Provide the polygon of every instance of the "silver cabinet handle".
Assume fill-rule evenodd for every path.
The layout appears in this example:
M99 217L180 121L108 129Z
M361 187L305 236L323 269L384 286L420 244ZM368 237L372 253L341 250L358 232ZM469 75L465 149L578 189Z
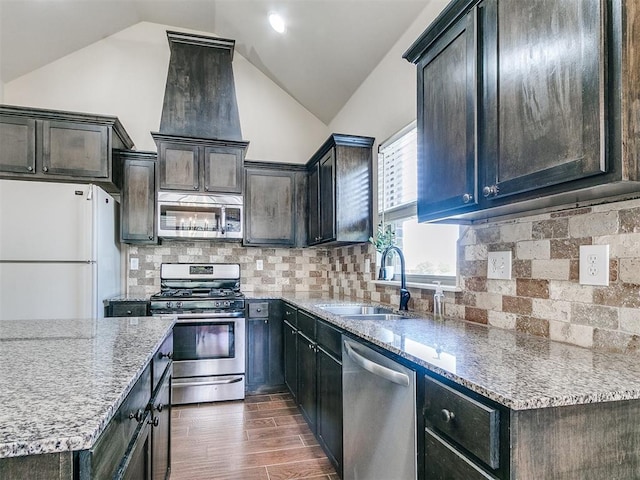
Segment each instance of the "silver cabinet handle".
M43 169L44 172L48 172L48 167L46 166L44 166Z
M385 379L391 382L399 385L408 387L410 383L409 377L405 374L379 364L368 359L354 351L348 342L344 341L345 350L347 354L354 362L365 370L375 375Z
M33 167L32 166L28 166L27 169L29 172L33 171Z
M493 185L491 186L485 186L483 189L483 196L486 197L494 196L498 195L499 189L497 185Z
M468 203L473 199L473 195L469 194L470 193L465 193L462 197L462 199L463 203L467 204Z
M210 381L202 382L196 382L174 383L171 385L175 388L189 387L200 386L207 386L228 384L235 383L242 381L242 377L236 377L231 379Z

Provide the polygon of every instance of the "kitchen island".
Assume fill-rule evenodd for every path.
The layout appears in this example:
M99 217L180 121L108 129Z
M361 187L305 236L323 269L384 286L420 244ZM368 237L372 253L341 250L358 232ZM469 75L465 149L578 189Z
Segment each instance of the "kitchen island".
M49 464L58 466L61 479L73 471L73 462L80 463L73 456L93 448L133 389L148 372L152 359L162 344L171 334L175 319L168 317L121 318L65 320L40 320L0 321L0 386L0 478L10 478L20 460L41 458ZM150 381L147 397L152 393Z

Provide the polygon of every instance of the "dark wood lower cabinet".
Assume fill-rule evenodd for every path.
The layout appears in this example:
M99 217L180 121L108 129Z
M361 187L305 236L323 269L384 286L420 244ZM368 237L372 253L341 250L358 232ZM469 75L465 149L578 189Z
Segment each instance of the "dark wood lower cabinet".
M139 427L138 433L121 465L121 469L114 475L113 479L132 480L150 480L152 468L151 459L151 415L147 415L147 419Z
M317 436L320 443L339 474L342 478L343 448L343 426L342 403L342 363L320 347L317 354Z
M246 393L266 393L284 390L283 323L279 299L269 301L250 301L248 305L247 326L247 352L246 375Z
M297 343L297 328L287 321L284 321L283 326L284 367L284 381L286 386L296 401L298 396L297 377L298 366Z
M297 340L298 344L298 394L297 398L299 406L305 419L315 434L317 427L316 422L316 408L317 396L316 371L317 373L316 354L317 344L299 331Z
M151 441L152 480L164 480L170 477L171 465L170 457L171 451L171 390L172 368L170 365L166 370L163 378L150 405L152 414L151 422L152 426Z

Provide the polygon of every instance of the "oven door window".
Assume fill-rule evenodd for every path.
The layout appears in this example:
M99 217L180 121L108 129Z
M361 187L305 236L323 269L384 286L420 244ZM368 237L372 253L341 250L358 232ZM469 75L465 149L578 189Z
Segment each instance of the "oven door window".
M234 322L223 322L207 323L195 322L193 323L179 323L174 326L174 360L191 360L210 359L235 358L235 339Z

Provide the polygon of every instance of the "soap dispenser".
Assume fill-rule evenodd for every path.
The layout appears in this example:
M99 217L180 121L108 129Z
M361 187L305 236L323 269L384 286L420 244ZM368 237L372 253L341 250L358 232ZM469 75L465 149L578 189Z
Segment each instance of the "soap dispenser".
M433 314L434 312L434 319L440 320L443 319L444 311L444 293L441 285L439 281L435 282L436 287L433 299L434 307Z

